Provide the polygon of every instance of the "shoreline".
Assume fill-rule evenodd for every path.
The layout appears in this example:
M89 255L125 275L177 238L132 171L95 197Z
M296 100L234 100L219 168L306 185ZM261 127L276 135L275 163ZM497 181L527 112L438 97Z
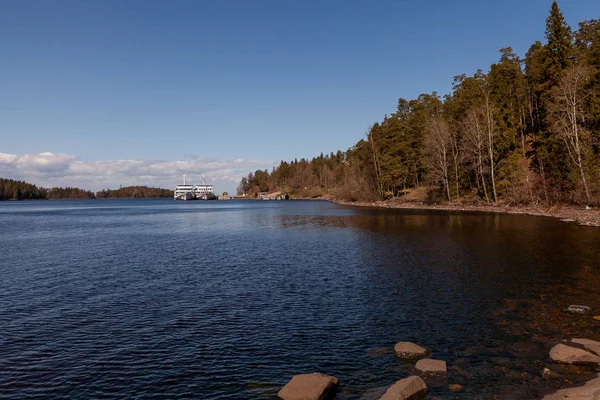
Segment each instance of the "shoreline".
M581 226L594 227L600 227L600 210L580 207L561 205L556 205L548 207L517 206L497 205L478 205L458 203L436 204L429 205L424 203L404 202L395 199L371 202L354 202L330 199L328 200L333 203L344 206L371 208L400 209L427 210L462 211L469 211L495 213L528 215L549 217L558 219L564 222L574 222Z

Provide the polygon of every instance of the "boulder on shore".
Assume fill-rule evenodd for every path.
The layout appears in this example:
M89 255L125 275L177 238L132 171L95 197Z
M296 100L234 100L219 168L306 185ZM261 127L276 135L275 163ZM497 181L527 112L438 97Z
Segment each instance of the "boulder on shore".
M600 398L600 373L595 378L587 382L585 385L577 387L565 389L561 389L554 393L543 397L543 400L562 400L566 399L573 400L594 400Z
M562 344L558 344L550 350L550 357L553 361L558 363L575 364L600 364L600 357L587 351L577 348L569 346Z
M583 346L585 350L586 350L598 356L600 356L600 342L588 339L585 339L575 338L570 341L572 342Z
M302 374L294 376L278 393L278 399L283 400L324 400L333 398L335 394L335 390L339 383L339 379L335 377L318 373L314 373L310 374Z
M428 353L426 349L422 347L411 342L400 342L395 345L394 350L395 355L400 358L409 360L413 359L417 359L425 357Z
M411 376L411 377L400 380L388 388L388 389L380 399L381 400L415 400L424 399L429 392L425 383L419 376Z

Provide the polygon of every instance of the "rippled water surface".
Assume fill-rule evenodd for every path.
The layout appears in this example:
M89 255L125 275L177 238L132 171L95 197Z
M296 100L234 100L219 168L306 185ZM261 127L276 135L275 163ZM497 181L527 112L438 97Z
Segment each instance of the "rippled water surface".
M450 382L465 386L463 393L451 394L446 387L433 388L432 396L466 398L535 398L556 383L543 382L539 375L547 361L548 348L570 334L599 340L600 324L588 315L570 315L561 311L570 304L587 304L600 316L600 229L581 227L546 218L476 213L350 209L323 202L288 201L176 202L169 200L94 200L90 201L0 202L0 398L143 398L270 399L294 374L319 371L341 378L340 399L374 398L381 389L410 374L413 366L394 359L391 348L397 341L412 341L432 350L432 357L448 361ZM565 369L564 380L573 379Z

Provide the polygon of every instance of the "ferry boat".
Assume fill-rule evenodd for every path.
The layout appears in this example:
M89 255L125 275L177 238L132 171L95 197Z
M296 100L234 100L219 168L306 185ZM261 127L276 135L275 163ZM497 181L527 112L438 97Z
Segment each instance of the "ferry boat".
M174 200L216 200L217 198L214 193L213 186L206 184L204 177L202 177L202 185L191 185L187 184L186 179L187 175L183 174L183 185L176 185L174 192Z

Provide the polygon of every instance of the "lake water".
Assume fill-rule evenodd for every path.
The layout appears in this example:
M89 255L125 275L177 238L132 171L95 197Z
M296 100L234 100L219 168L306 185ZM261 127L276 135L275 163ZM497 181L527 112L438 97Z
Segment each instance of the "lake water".
M536 398L546 389L594 372L562 368L563 380L545 382L540 376L552 345L572 335L600 340L600 322L590 318L600 313L600 229L582 227L548 218L477 213L355 209L317 201L260 202L256 201L204 202L176 202L169 200L117 200L0 202L0 398L15 399L91 398L166 399L271 399L294 374L318 371L341 378L340 399L376 398L383 388L411 374L412 365L395 360L391 349L397 341L412 341L432 350L432 357L448 361L449 382L464 385L464 391L454 395L445 387L433 388L432 395L448 398ZM592 307L592 315L573 315L562 312L570 304L585 304Z

